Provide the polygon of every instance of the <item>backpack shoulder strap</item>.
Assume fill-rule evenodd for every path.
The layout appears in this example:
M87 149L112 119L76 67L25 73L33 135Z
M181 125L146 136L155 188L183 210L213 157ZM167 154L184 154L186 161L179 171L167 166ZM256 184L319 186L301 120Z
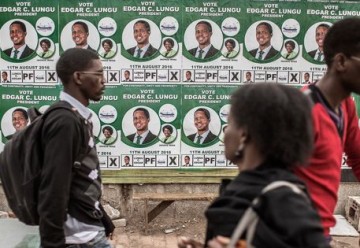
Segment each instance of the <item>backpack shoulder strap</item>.
M73 166L74 169L76 170L80 169L82 160L86 155L89 151L87 144L88 141L90 137L90 135L87 129L86 122L86 121L75 108L72 107L68 102L64 101L58 101L58 102L50 106L41 116L41 118L45 119L52 111L60 109L66 109L73 113L76 116L80 123L82 131L82 136L81 138L84 145L80 147L80 151L75 159Z
M259 220L259 217L255 211L254 212L253 206L259 202L261 196L273 190L277 189L281 187L287 187L291 189L294 193L302 195L305 199L309 200L308 196L304 192L301 188L301 186L287 181L274 181L265 187L261 192L261 194L254 199L251 204L246 210L243 216L238 223L231 237L230 243L228 244L227 248L235 248L238 241L244 232L247 231L246 238L247 248L254 248L251 244L256 230L256 226Z

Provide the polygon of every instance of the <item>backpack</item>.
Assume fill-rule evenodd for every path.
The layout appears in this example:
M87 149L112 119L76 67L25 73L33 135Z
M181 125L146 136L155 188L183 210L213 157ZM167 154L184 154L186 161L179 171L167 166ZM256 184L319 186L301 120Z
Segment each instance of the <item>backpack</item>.
M265 187L261 192L261 194L254 199L251 204L246 210L243 216L238 223L232 235L229 243L226 248L235 248L241 236L246 232L246 240L241 240L242 247L253 248L252 243L256 229L259 219L259 217L255 211L254 211L253 207L259 203L261 196L268 192L276 189L282 187L287 187L291 189L295 193L303 196L306 201L310 202L309 198L299 186L293 183L286 181L274 181Z
M31 122L26 128L14 134L11 140L6 143L3 150L0 155L0 178L9 206L19 220L28 225L39 225L39 216L37 211L38 191L41 179L41 171L43 162L42 143L42 130L45 120L49 113L58 109L66 109L74 113L80 119L80 115L67 103L61 101L50 106L43 115L35 109L29 111Z

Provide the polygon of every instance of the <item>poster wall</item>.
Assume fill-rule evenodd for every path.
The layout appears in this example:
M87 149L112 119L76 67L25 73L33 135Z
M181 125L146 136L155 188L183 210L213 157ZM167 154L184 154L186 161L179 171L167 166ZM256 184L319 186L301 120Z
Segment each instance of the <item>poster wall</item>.
M261 0L227 1L174 0L84 1L61 0L57 1L24 1L2 0L0 4L0 64L1 80L0 93L1 97L0 112L0 150L18 129L30 124L21 113L34 106L43 111L57 100L62 87L55 70L56 62L60 55L69 48L79 47L97 52L103 64L106 81L106 92L100 102L92 102L90 106L101 167L108 170L133 171L148 169L221 169L236 168L224 156L223 136L230 108L229 101L232 91L245 84L263 82L285 84L298 87L320 80L326 70L322 50L323 40L328 30L335 21L351 16L360 16L360 5L355 1L311 0L285 0L265 1Z

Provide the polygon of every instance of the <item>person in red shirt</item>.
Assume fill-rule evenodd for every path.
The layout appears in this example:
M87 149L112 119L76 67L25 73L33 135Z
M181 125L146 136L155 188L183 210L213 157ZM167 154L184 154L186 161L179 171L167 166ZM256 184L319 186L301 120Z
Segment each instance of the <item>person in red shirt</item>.
M322 79L315 84L309 86L304 90L309 94L313 101L312 115L313 119L314 139L314 150L308 167L296 167L295 172L306 184L312 199L320 215L325 234L331 240L329 234L330 228L335 225L335 220L333 216L337 201L337 194L341 177L341 167L343 152L347 155L347 163L352 169L357 178L360 179L360 135L357 116L354 101L350 98L351 93L360 94L360 31L360 18L348 18L335 23L329 30L324 42L324 49L325 61L328 68L326 73Z

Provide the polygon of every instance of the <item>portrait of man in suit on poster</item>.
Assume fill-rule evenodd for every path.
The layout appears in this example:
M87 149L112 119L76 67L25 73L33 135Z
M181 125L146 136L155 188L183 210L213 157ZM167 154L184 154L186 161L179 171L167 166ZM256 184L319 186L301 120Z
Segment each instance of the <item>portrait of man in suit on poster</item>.
M133 36L137 44L137 45L126 50L131 55L136 58L145 58L149 57L153 55L159 50L150 44L149 40L151 33L151 28L149 22L148 22L144 20L139 20L134 23L133 28Z
M266 22L260 22L256 27L256 40L258 43L258 48L249 51L249 52L252 56L258 60L267 60L272 58L276 56L279 52L279 51L275 49L271 43L271 40L273 36L273 28L270 23Z
M11 23L9 27L9 31L11 42L12 40L13 45L12 47L4 50L4 53L9 57L15 60L25 59L34 53L34 50L27 45L26 43L27 29L25 23L21 21L17 20Z
M309 56L310 56L315 60L319 62L324 62L323 44L324 40L329 28L331 26L325 23L321 23L316 27L315 34L315 40L317 44L317 49L313 50L308 52Z
M213 29L211 24L207 21L200 21L196 24L195 29L195 37L198 43L198 46L187 51L191 54L191 55L198 59L205 59L210 58L217 54L219 51L218 49L214 47L211 43L211 38L213 34Z
M136 132L125 137L135 144L139 145L143 145L152 142L157 136L152 133L149 129L150 115L149 111L145 108L139 107L140 108L136 108L133 112L133 124L136 130Z
M196 144L206 144L214 140L217 136L210 131L209 126L211 120L210 111L205 108L199 108L195 110L194 115L194 126L196 127L197 131L196 133L188 135L187 138Z

